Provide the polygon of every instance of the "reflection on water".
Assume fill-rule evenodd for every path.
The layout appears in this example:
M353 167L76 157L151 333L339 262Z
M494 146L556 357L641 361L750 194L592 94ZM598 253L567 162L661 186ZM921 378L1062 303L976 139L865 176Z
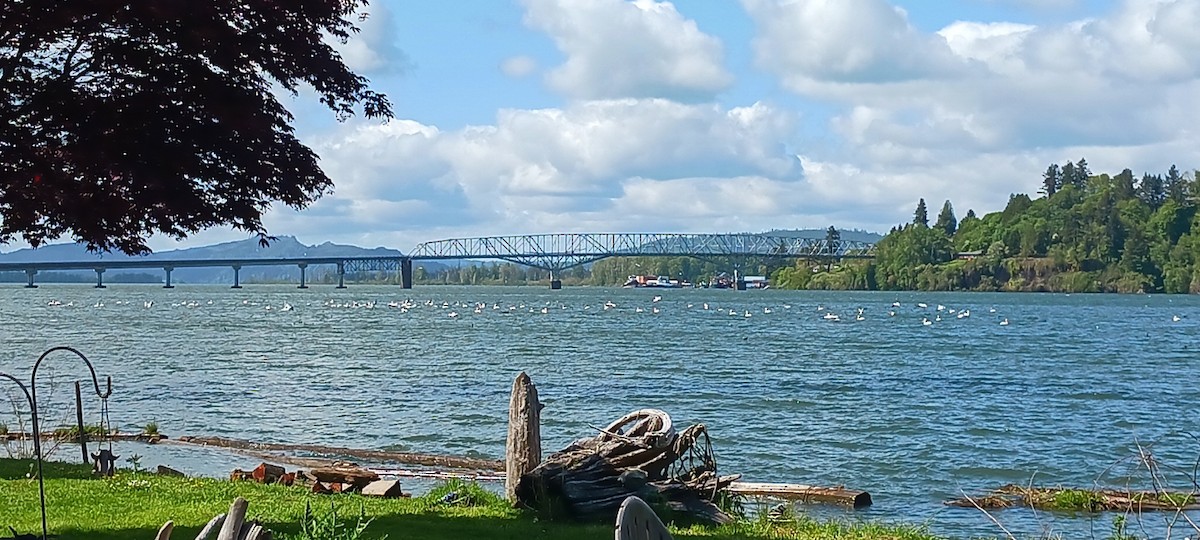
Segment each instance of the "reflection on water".
M1200 417L1194 413L1200 369L1194 337L1200 333L1200 297L1140 296L750 291L426 287L409 291L380 285L298 290L291 286L181 286L173 290L120 284L107 289L47 284L33 291L14 287L0 292L5 348L0 354L0 369L26 378L31 360L52 345L76 346L113 378L112 421L127 431L155 421L165 433L222 435L274 442L311 443L502 457L510 381L522 369L532 374L543 400L543 447L554 450L633 409L652 406L668 410L679 425L703 421L709 426L723 471L744 473L747 480L844 485L873 492L876 506L851 516L928 522L935 531L961 536L1000 533L977 511L944 508L940 501L1012 482L1090 486L1103 473L1114 481L1135 468L1135 444L1150 444L1158 459L1186 468L1200 453L1200 445L1183 433L1200 434ZM1038 534L1046 524L1067 535L1108 533L1109 517L1056 516L1009 509L997 515L1015 533ZM176 450L161 457L196 472L220 475L241 464L220 456ZM65 359L39 376L39 384L72 380L83 372ZM68 398L64 383L53 399Z

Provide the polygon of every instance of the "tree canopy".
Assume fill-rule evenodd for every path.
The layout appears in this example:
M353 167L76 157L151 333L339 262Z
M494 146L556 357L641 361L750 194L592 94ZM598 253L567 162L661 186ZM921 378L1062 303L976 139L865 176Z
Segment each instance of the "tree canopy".
M6 0L0 3L0 243L19 237L33 245L68 236L97 250L148 251L146 242L154 233L180 238L208 227L227 225L267 238L261 215L275 200L295 208L303 208L330 189L332 182L319 167L316 154L295 137L291 115L272 92L276 85L295 94L301 86L310 87L341 121L360 110L367 117L386 118L392 115L387 97L370 89L367 80L347 67L328 39L346 40L357 31L353 19L366 0L309 0L302 2L263 2L255 0L186 0L93 2L82 0Z
M947 201L934 227L923 227L924 200L919 201L913 223L893 228L877 245L875 261L863 262L844 261L825 275L814 261L797 261L794 268L783 268L774 276L780 287L951 290L1003 290L1089 292L1200 292L1200 173L1184 173L1172 164L1165 174L1144 173L1137 179L1129 168L1115 175L1090 173L1086 160L1047 167L1041 182L1043 197L1033 199L1022 193L1011 194L1004 210L978 217L970 209L955 229L952 205Z

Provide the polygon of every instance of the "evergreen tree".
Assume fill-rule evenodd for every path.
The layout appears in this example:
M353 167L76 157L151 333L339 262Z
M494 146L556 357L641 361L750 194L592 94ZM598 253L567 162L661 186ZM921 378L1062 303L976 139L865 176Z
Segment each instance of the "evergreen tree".
M1073 177L1065 180L1068 181L1078 189L1085 189L1090 173L1086 159L1082 158L1074 165Z
M1188 183L1173 163L1170 167L1164 180L1164 189L1168 198L1181 206L1186 204L1190 195Z
M1141 180L1137 189L1138 198L1153 210L1157 210L1165 202L1167 194L1164 188L1164 182L1162 177L1158 175L1150 175L1146 172Z
M1065 185L1074 185L1075 171L1075 164L1069 161L1061 166L1060 175L1061 181L1060 188Z
M1120 200L1126 200L1134 198L1136 194L1133 172L1128 168L1126 168L1114 178L1114 182L1117 195Z
M1052 196L1062 187L1063 183L1062 173L1057 164L1051 164L1043 175L1043 186L1042 191L1046 197Z
M920 227L928 227L928 216L926 203L923 198L920 198L914 214L913 224Z
M827 230L825 240L828 245L831 249L836 249L836 247L841 238L840 233L835 227L831 225Z
M948 237L953 236L958 227L958 222L954 214L952 205L950 200L946 200L934 226L937 229L943 230Z
M825 239L827 247L831 254L838 252L841 237L839 232L832 224L827 230ZM833 258L831 256L827 263L827 271L832 271Z

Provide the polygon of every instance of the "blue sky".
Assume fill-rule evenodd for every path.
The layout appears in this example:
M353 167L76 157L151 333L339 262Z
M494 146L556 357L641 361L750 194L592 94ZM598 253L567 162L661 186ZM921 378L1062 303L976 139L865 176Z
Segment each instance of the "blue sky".
M418 242L449 237L552 232L722 232L834 226L882 231L909 218L919 197L936 209L949 198L959 215L1000 210L1011 192L1035 193L1046 165L1086 157L1095 172L1163 172L1173 163L1187 171L1200 167L1200 30L1200 0L688 0L672 3L649 0L463 0L452 2L373 0L361 34L341 49L347 62L393 100L397 118L387 123L358 119L340 124L307 93L288 100L303 139L317 150L336 190L305 211L274 208L265 221L272 234L296 236L305 243L336 242L407 249ZM156 251L242 238L241 233L217 228L182 242L155 238Z

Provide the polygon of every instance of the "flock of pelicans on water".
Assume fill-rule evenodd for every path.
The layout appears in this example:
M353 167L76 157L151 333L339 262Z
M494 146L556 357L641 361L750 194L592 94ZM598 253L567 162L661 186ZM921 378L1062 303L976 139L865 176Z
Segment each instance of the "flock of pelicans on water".
M420 309L442 309L448 318L455 319L468 314L480 315L490 312L505 314L528 312L544 314L570 309L568 305L549 301L537 306L524 303L499 303L448 301L437 302L431 299L419 303L407 298L403 301L389 301L381 306L387 309L394 309L402 313ZM957 309L938 304L931 306L923 301L908 306L907 313L915 311L921 315L921 324L928 327L945 320L966 319L972 316L971 309ZM760 311L754 310L713 307L709 302L690 302L685 305L688 310L697 310L718 313L726 313L731 317L750 319L756 315L769 316L778 310L792 311L792 304L786 303L775 306L762 307ZM655 295L648 305L631 305L623 308L611 300L596 305L584 304L582 311L627 311L657 315L665 310L661 307L662 295ZM818 319L829 322L853 321L859 322L867 320L867 308L857 306L852 314L841 315L823 305L816 305ZM319 305L325 308L375 309L379 304L375 301L343 301L329 299ZM290 312L296 308L286 301L280 306L243 299L240 305L272 311ZM906 308L898 301L894 301L886 311L888 317L897 317ZM171 307L196 308L202 306L201 302L190 300L170 303ZM997 311L994 307L987 309L1001 326L1009 326L1009 318L995 315ZM74 307L75 303L50 300L47 305L51 307ZM152 309L156 303L151 299L140 302L144 309ZM138 301L113 301L114 306L131 305L136 306ZM103 308L107 305L102 301L97 301L90 307ZM1183 319L1178 315L1173 315L1171 321L1177 323ZM209 300L203 305L214 305L213 301ZM803 307L793 312L803 312Z

